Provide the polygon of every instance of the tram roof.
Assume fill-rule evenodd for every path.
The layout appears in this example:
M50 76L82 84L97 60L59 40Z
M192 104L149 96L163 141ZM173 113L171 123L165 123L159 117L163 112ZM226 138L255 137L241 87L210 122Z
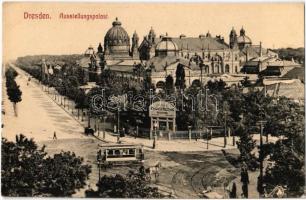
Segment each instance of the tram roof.
M143 147L143 144L119 144L113 143L111 144L102 144L104 145L100 144L98 145L100 149L101 148L138 148Z

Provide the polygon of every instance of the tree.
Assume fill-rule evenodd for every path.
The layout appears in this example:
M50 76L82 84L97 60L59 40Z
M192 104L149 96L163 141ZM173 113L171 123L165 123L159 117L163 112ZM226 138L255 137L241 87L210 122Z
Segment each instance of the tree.
M2 169L1 173L2 179L2 195L7 196L12 196L16 197L21 196L55 196L57 197L70 196L74 193L75 189L79 189L83 187L88 176L91 171L90 165L83 165L83 159L70 152L62 152L51 157L45 152L45 146L38 148L37 144L31 139L26 138L23 134L19 135L16 135L16 142L11 142L2 137Z
M114 198L162 198L163 196L159 193L157 188L149 186L149 181L144 171L144 167L140 167L138 171L131 171L125 176L117 174L114 176L103 176L97 184L97 192L91 189L86 191L85 193L87 197L91 197Z
M170 75L169 74L166 78L165 82L165 86L166 94L170 95L171 94L174 92L174 81L172 76Z
M267 167L263 181L266 185L266 189L269 193L274 187L279 186L287 187L287 192L290 197L298 197L302 195L304 191L305 176L304 178L305 171L304 164L305 149L304 126L305 117L304 112L304 107L296 103L285 97L282 97L272 105L269 109L270 116L264 130L274 136L280 137L276 143L269 143L263 152L263 156L268 158L268 160L274 164Z
M224 91L226 87L226 83L221 79L219 80L209 80L207 83L207 88L213 93L223 92Z
M186 86L185 83L185 73L184 66L182 64L178 64L177 66L176 73L176 80L175 85L179 90L182 89L184 90Z
M256 141L252 139L254 138L252 136L249 132L249 129L245 128L242 124L237 128L236 133L239 137L239 141L237 141L237 145L240 152L240 154L239 159L241 163L246 163L247 167L252 170L255 170L258 166L258 162L254 152L253 154L253 150L255 149L256 145Z
M18 116L17 109L17 103L21 101L22 99L21 97L22 93L17 84L15 80L15 78L18 74L13 68L9 68L6 72L6 81L7 93L9 100L13 103L14 111L16 117Z
M82 115L81 119L83 122L83 112L85 108L88 108L88 104L86 95L84 91L83 90L79 90L76 95L75 103L76 103L75 107L78 111L78 119L79 117L79 109L81 109L81 115L82 113L81 117Z

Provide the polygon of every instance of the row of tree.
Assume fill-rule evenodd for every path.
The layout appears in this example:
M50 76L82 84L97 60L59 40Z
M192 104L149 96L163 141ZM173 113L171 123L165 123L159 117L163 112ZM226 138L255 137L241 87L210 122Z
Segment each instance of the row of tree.
M6 86L7 94L9 99L13 104L14 112L16 117L18 116L17 107L17 103L21 101L22 99L21 97L22 93L19 85L17 85L15 78L16 78L18 74L14 68L10 67L6 70L5 74L6 80Z

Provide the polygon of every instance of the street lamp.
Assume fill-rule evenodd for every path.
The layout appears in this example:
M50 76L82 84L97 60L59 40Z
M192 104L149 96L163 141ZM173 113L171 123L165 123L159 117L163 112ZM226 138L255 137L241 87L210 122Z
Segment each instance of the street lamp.
M104 116L103 119L103 141L105 138L105 128L106 124L105 123L107 116Z
M101 179L101 165L102 157L101 153L102 153L100 149L97 153L97 161L99 173L99 183Z
M153 145L153 149L157 148L156 147L156 143L157 137L156 139L157 135L157 129L158 125L157 122L154 122L154 126L153 124L154 128L154 132Z
M224 111L225 122L224 131L224 148L226 148L227 142L227 111Z
M264 191L263 190L263 155L261 154L263 154L262 150L263 152L262 146L263 148L263 137L262 139L263 135L264 125L266 122L267 121L261 120L259 122L258 120L258 125L260 125L260 153L259 157L260 163L260 173L258 179L258 190L261 196L262 196Z
M189 124L188 129L189 141L191 141L191 130L192 126L190 125Z
M117 116L118 114L117 121L118 119L117 124L118 122L117 126L118 124L117 133L120 134L120 133L119 129L120 130L119 126L120 128L120 109L118 106L118 109Z
M208 133L209 131L207 127L206 126L206 138L207 150L209 147L208 137Z

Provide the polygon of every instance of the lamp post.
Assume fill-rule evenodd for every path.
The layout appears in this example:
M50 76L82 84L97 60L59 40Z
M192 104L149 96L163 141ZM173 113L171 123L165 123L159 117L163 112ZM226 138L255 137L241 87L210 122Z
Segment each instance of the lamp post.
M120 109L118 106L117 115L117 124L118 122L117 127L118 125L117 129L117 133L120 134L120 130L119 132L120 128L119 129L120 125Z
M66 106L66 97L64 95L64 109Z
M208 137L209 131L207 127L206 129L206 145L208 150L209 146L209 135Z
M103 139L105 139L105 128L106 124L105 123L107 116L104 116L103 119Z
M224 111L225 122L224 131L224 148L226 148L227 142L227 111Z
M101 151L100 149L97 153L97 161L99 173L99 183L101 179L101 164L102 158Z
M263 157L262 153L264 152L262 152L263 148L262 150L263 144L263 136L264 124L267 122L263 120L259 120L261 121L258 121L259 127L260 125L260 153L259 157L260 163L260 173L258 179L258 190L260 194L260 196L262 196L264 192L263 189Z
M156 139L157 135L157 129L158 125L157 122L154 122L154 131L153 144L153 149L155 149L157 144L156 143L157 137Z
M188 127L188 131L189 141L191 141L191 130L192 126L190 124Z

